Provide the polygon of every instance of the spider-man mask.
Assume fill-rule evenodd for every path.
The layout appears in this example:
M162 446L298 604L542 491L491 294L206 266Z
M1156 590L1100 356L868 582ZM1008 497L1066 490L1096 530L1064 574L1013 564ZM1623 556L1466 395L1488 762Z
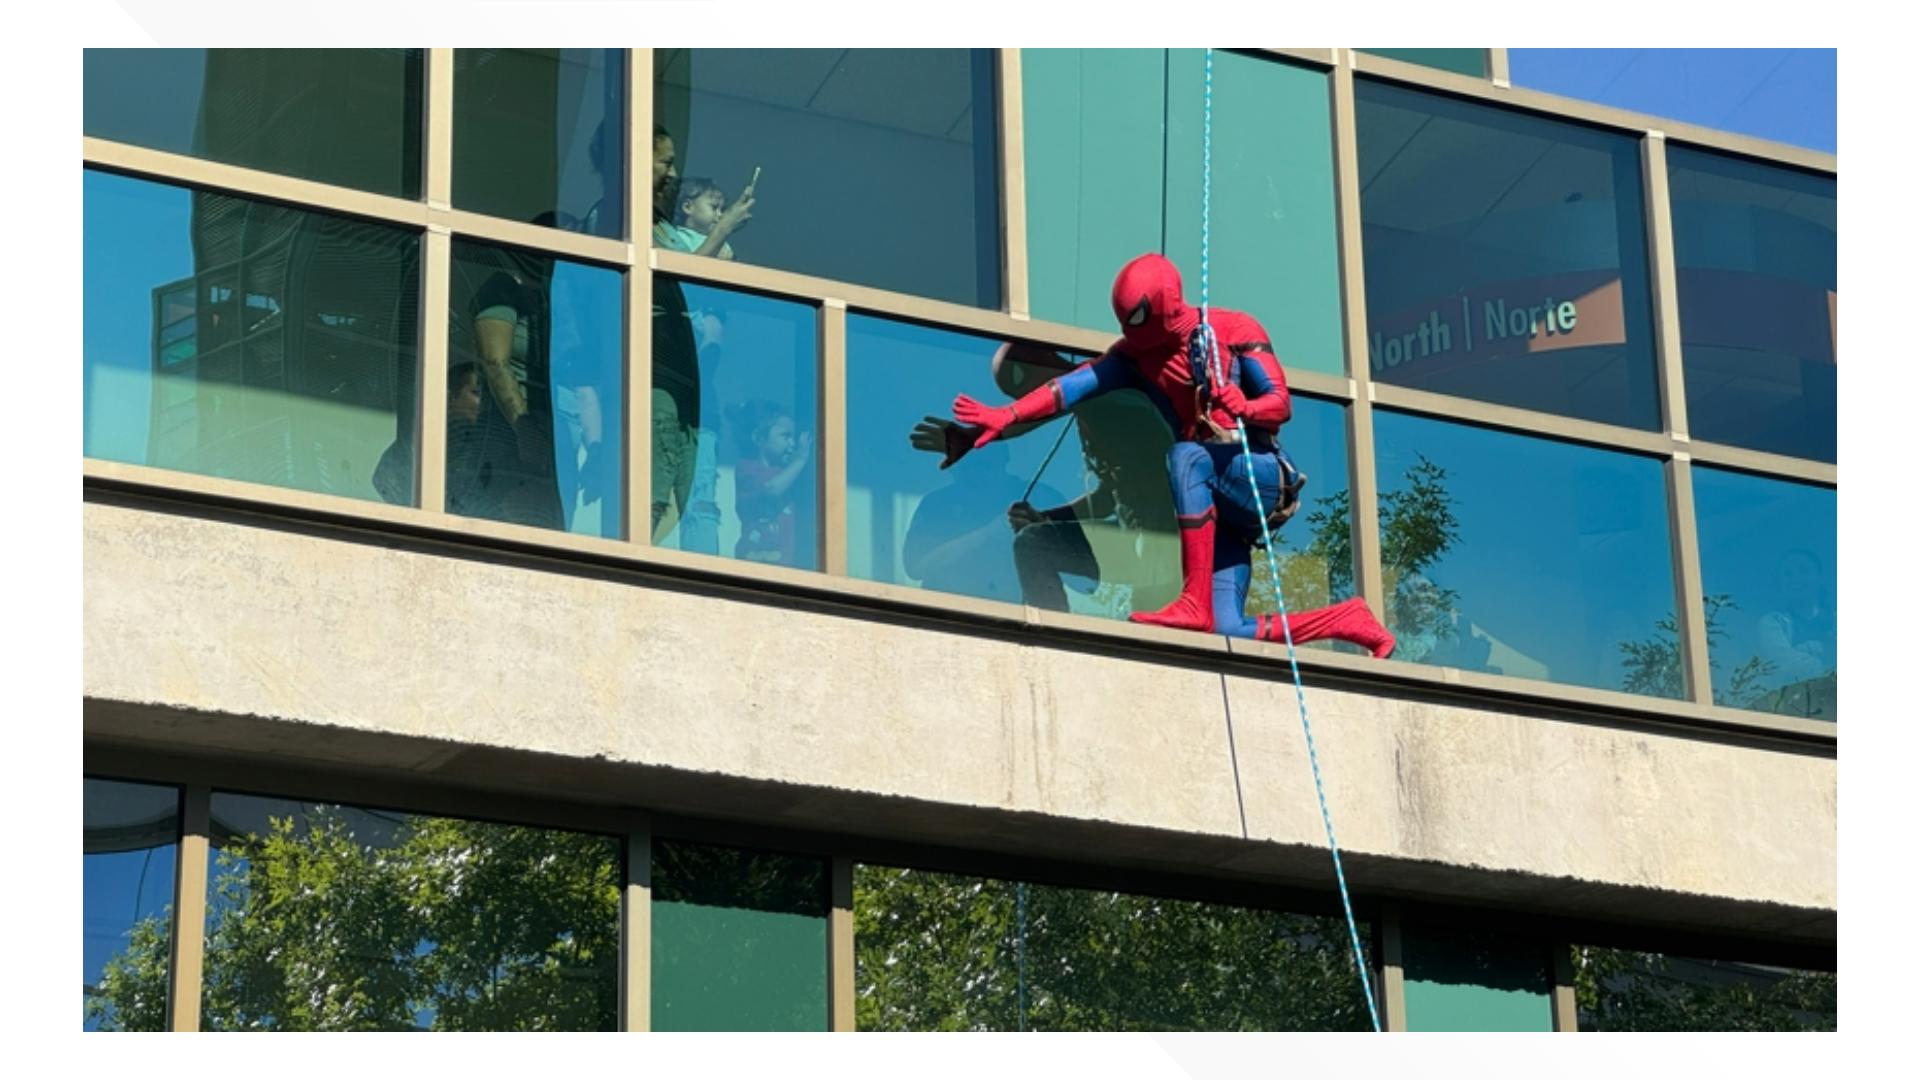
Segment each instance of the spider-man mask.
M1112 305L1127 344L1140 349L1162 349L1180 345L1199 322L1198 311L1184 303L1180 274L1172 262L1161 255L1149 253L1135 258L1125 265L1116 278L1111 295Z

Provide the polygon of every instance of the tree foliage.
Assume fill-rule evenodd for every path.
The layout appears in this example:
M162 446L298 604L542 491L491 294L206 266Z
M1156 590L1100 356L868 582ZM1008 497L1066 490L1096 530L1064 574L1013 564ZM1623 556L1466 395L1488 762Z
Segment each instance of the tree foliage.
M1574 949L1575 989L1581 1031L1812 1031L1836 1029L1837 974L1829 972L1773 970L1725 966L1723 975L1712 965L1690 964L1695 971L1684 976L1678 969L1685 963L1659 954L1617 949L1584 947Z

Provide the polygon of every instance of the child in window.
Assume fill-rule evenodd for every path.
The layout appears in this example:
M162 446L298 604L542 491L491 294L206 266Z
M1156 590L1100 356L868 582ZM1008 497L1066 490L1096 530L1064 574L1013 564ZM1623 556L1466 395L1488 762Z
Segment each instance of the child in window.
M722 259L733 260L734 253L726 238L731 232L735 219L744 222L744 215L729 216L725 196L716 183L709 178L695 177L682 182L678 200L679 223L667 227L670 241L668 246L689 252L709 254ZM717 248L711 242L717 233L719 242Z
M745 560L791 566L797 563L796 493L811 459L811 433L797 432L793 416L769 403L761 402L746 416L749 452L740 459L735 476L736 514L742 525L734 556Z

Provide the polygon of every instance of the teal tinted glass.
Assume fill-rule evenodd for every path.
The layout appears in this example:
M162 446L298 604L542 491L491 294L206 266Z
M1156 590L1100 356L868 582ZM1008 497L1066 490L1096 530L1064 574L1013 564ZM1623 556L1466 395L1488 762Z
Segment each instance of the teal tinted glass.
M1695 466L1693 476L1714 700L1724 705L1804 718L1837 721L1837 493L1832 489Z
M1662 468L1652 459L1384 411L1375 412L1381 548L1388 598L1386 623L1400 641L1394 658L1484 672L1666 697L1685 693L1670 634L1674 592Z
M622 867L618 841L605 836L215 792L212 799L202 1014L202 1030L359 1031L392 1030L495 1031L613 1030L617 1017Z
M1571 950L1580 1031L1833 1031L1837 1029L1837 973L1719 960L1706 960L1604 947L1576 946Z
M610 538L621 536L624 389L621 378L622 278L617 272L515 249L455 240L450 293L446 506L450 512Z
M1011 401L1089 358L1048 349L855 314L848 319L848 570L853 576L1056 610L1121 619L1134 610L1154 610L1171 601L1180 589L1180 565L1166 461L1173 438L1159 413L1138 390L1115 391L1089 399L1064 418L966 452L945 470L952 400L961 392L990 403ZM1294 418L1282 429L1283 441L1309 479L1309 505L1281 537L1281 560L1291 606L1311 606L1352 593L1343 412L1338 406L1294 396ZM1250 610L1271 611L1275 602L1264 560L1257 560Z
M827 880L824 860L655 838L652 845L651 1027L656 1031L822 1031L828 1028L827 983Z
M1660 426L1639 144L1631 137L1362 79L1355 84L1370 371L1382 382L1647 430Z
M610 238L625 236L626 63L623 49L463 49L454 51L453 203L460 209Z
M419 235L392 227L88 170L84 180L84 443L87 456L363 499L383 498L375 473L409 475L415 422L419 325ZM388 487L396 502L412 503L413 491Z
M863 1031L1298 1031L1370 1029L1370 1023L1346 928L1341 919L1124 893L1069 888L861 864L854 880L856 1027Z
M1717 154L1675 147L1668 154L1689 433L1693 438L1831 462L1837 451L1837 186L1834 178L1761 165Z
M421 195L423 49L87 49L84 54L84 132L89 136L408 199Z
M1553 1027L1548 949L1541 941L1486 931L1408 923L1403 926L1404 994L1408 1031L1551 1031Z
M84 1030L159 1031L167 1028L168 981L171 956L171 913L180 826L178 789L87 778L84 782L83 907Z
M1163 251L1181 268L1189 301L1201 300L1204 50L1040 50L1022 50L1030 305L1038 318L1117 332L1109 295L1114 278L1124 262L1144 252ZM1247 312L1260 320L1284 365L1331 373L1344 372L1328 79L1324 73L1253 55L1214 52L1208 291L1211 304Z
M1374 49L1356 49L1356 51L1461 74L1482 77L1488 76L1488 50L1468 48L1430 48Z
M996 88L993 50L937 49L664 49L655 51L655 121L667 134L655 146L674 161L673 171L656 166L654 245L981 307L1002 306Z
M819 490L816 467L817 367L816 310L808 305L682 282L656 274L653 317L652 520L656 545L806 570L818 568Z

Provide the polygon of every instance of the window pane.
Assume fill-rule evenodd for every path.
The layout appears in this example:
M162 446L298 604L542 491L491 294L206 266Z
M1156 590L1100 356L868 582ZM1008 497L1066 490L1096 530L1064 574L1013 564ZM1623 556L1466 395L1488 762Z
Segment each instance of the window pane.
M1720 704L1791 716L1837 721L1837 620L1835 608L1837 561L1837 493L1830 489L1696 466L1692 471L1706 605L1714 700Z
M828 1026L827 981L827 880L824 860L658 839L652 845L651 1018L654 1031L751 1031L826 1030Z
M179 834L179 793L175 788L90 779L84 780L83 902L84 1030L157 1031L166 1030L171 948L171 911Z
M1660 426L1638 142L1629 137L1363 80L1356 84L1370 369L1375 378L1389 383L1596 421L1652 429Z
M620 536L623 475L621 349L622 282L620 273L514 249L456 240L453 245L448 388L447 509L456 513L611 538Z
M618 841L609 837L361 808L214 793L201 1026L207 1030L614 1030L618 1001L619 903L624 879Z
M1572 951L1580 1031L1835 1031L1837 1022L1837 974L1726 961L1702 960L1609 948L1575 946Z
M666 129L680 179L677 194L656 167L655 246L695 252L713 236L727 246L710 253L755 264L982 307L1001 306L995 79L992 50L932 49L662 49L655 52L655 121ZM713 216L737 201L757 176L750 224L733 233Z
M853 314L848 321L848 568L851 576L1063 611L1117 618L1169 603L1180 589L1180 561L1166 463L1172 435L1154 407L1138 391L1118 391L1095 397L1074 410L1074 416L974 450L942 471L943 425L955 395L964 393L992 403L1014 399L1086 359L1023 343L1006 347L998 340ZM1294 417L1283 430L1284 443L1309 479L1308 505L1280 541L1289 602L1296 609L1352 594L1343 414L1341 407L1296 396ZM1249 610L1273 611L1272 589L1263 558L1257 560ZM1014 530L1008 508L1023 500L1053 519Z
M1837 278L1836 183L1833 179L1675 147L1668 153L1689 430L1693 438L1831 462L1836 460L1837 385L1836 344Z
M87 49L84 55L84 131L89 136L408 199L420 198L423 53L421 49Z
M625 50L609 49L455 49L454 76L453 202L457 208L609 238L624 237Z
M1200 301L1204 50L1022 50L1030 297L1035 317L1112 332L1117 329L1109 298L1113 279L1125 262L1145 251L1164 251L1180 266L1190 302ZM1268 59L1221 51L1214 55L1213 167L1211 177L1210 301L1260 318L1287 367L1344 373L1327 74Z
M1487 77L1487 49L1457 48L1416 48L1390 49L1359 49L1355 51L1471 76Z
M656 545L805 569L818 568L818 489L813 428L817 414L816 311L807 305L681 282L656 274L654 303L652 517Z
M1484 930L1422 925L1410 922L1403 925L1404 997L1409 1031L1552 1031L1553 1027L1548 949L1541 941Z
M371 223L89 170L85 174L84 284L85 454L95 457L358 498L412 503L411 469L419 337L418 234Z
M1656 460L1384 411L1376 415L1380 533L1388 601L1387 625L1399 637L1396 659L1664 697L1681 697L1685 689L1671 627L1674 593L1662 468Z
M1049 886L861 864L855 868L856 1024L862 1031L1180 1031L1294 1031L1370 1029L1370 1021L1344 920L1191 901Z

